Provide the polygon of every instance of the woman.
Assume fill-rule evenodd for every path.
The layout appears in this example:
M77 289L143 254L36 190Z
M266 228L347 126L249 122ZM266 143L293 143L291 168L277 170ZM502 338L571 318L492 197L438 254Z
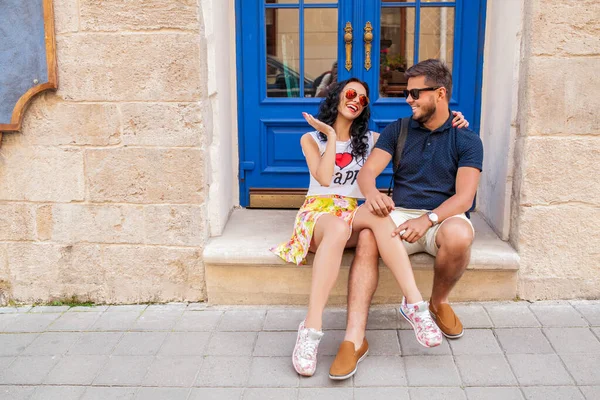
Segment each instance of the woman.
M320 106L317 119L306 113L302 115L315 130L302 136L301 144L310 172L310 186L304 203L297 214L293 235L290 240L270 250L285 260L298 265L304 263L308 250L315 253L307 317L300 324L293 354L293 364L299 375L312 376L315 372L318 346L322 337L322 315L330 293L337 278L344 248L355 247L360 229L373 229L383 260L392 271L405 297L400 308L404 316L413 326L418 341L427 348L441 344L442 335L430 316L427 306L417 288L409 259L401 241L390 235L395 227L390 217L379 217L372 214L365 208L358 208L358 199L363 197L356 181L359 172L379 136L367 128L370 115L367 84L354 78L334 84ZM459 115L453 123L464 122Z

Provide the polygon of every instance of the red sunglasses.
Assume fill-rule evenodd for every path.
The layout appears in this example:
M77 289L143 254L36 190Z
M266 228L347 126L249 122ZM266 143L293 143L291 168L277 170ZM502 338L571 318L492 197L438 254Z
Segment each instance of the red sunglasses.
M358 95L359 102L362 107L365 107L369 104L369 100L367 96L363 94L359 95L358 94L355 89L350 88L346 90L345 94L345 98L349 100L351 100L355 99Z

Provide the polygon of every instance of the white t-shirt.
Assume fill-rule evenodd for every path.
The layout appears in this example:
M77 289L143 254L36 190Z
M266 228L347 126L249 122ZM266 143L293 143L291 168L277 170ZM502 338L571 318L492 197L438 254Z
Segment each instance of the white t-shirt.
M357 177L360 169L363 165L374 146L373 139L373 134L370 130L367 135L368 139L368 149L364 159L361 157L358 159L352 156L352 146L351 141L336 141L336 156L335 160L334 173L329 187L323 187L310 173L310 183L307 196L318 195L337 195L356 198L364 198L359 188L357 181ZM320 139L317 130L309 133L318 145L321 156L325 153L327 142Z

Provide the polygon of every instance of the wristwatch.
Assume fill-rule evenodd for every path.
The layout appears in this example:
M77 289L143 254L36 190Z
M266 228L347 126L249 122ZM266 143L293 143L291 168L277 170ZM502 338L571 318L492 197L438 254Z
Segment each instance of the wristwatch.
M428 211L427 216L430 222L432 222L432 226L434 226L438 224L439 219L438 215L433 212L429 212Z

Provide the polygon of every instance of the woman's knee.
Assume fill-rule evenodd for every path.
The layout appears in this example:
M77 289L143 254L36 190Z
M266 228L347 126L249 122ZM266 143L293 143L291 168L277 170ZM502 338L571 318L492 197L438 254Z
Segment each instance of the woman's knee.
M349 237L351 232L350 228L346 222L340 219L334 219L336 220L326 221L327 225L324 234L324 236L333 241L338 242L345 244Z

